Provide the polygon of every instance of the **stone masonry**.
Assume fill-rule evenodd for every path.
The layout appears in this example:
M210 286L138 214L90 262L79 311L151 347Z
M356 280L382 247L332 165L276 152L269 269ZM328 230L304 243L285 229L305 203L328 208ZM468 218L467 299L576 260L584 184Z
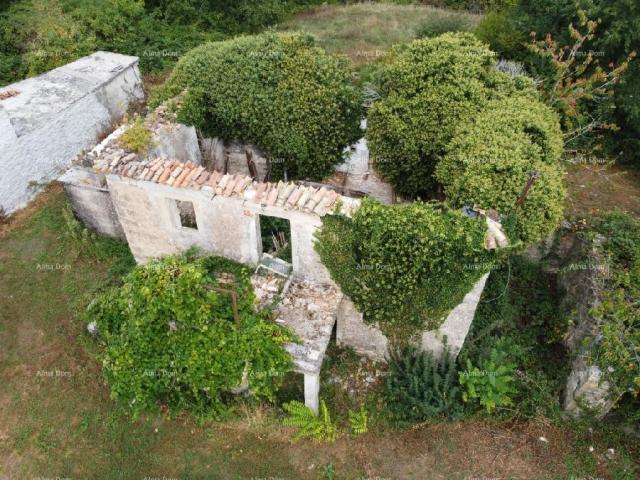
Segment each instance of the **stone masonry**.
M107 52L97 52L91 55L36 77L27 79L0 89L14 94L0 100L0 172L0 206L7 214L24 207L36 194L43 185L58 177L70 164L75 155L82 150L95 145L99 138L112 130L132 104L142 101L144 96L138 65L138 58Z

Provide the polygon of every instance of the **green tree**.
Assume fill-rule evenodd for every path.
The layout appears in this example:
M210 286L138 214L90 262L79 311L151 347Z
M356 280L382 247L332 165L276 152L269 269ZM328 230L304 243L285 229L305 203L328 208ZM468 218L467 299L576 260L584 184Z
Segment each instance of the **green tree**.
M257 36L236 38L228 41L206 44L191 51L180 61L154 101L159 102L184 93L178 112L178 119L198 128L206 135L251 142L261 147L276 164L286 169L289 178L321 179L333 171L333 166L342 161L344 149L361 135L359 125L362 114L362 94L350 83L350 70L343 60L327 54L316 46L313 38L299 34L266 33Z
M545 238L561 221L566 192L563 182L563 169L559 162L563 147L562 136L557 116L551 109L533 98L521 97L491 102L486 109L471 120L460 124L458 133L449 145L447 153L436 169L436 176L443 185L448 200L457 206L476 206L483 209L495 209L503 216L513 216L513 230L511 240L519 239L527 243ZM520 206L515 205L533 172L538 172L538 177Z
M432 39L422 39L393 49L387 61L380 85L381 100L375 102L369 110L367 135L375 168L402 194L410 196L429 195L436 186L432 174L460 122L477 114L493 98L500 98L521 91L533 91L532 83L523 77L513 78L496 70L494 54L471 34L463 33L448 33Z
M245 387L257 397L273 400L274 390L290 367L290 355L281 347L284 342L292 340L292 335L284 328L268 320L267 313L255 311L255 298L252 293L248 269L225 259L213 257L195 258L188 254L180 257L166 257L136 268L125 277L123 285L104 292L89 306L89 317L95 321L104 350L102 354L103 373L111 388L112 397L128 406L134 415L164 407L171 412L190 411L200 415L215 416L224 409L222 394L238 387ZM236 321L231 295L220 289L232 291L236 295L240 325Z

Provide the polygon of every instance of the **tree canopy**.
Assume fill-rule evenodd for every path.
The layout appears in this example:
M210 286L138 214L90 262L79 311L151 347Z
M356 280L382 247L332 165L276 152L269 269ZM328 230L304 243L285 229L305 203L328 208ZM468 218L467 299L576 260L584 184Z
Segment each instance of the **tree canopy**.
M265 33L261 35L205 44L193 50L182 58L156 98L156 103L184 93L178 113L178 120L199 128L205 135L247 141L262 148L277 166L284 166L290 178L306 178L319 180L331 172L334 166L342 161L344 149L361 136L359 124L363 113L361 92L351 84L349 67L342 59L327 54L317 46L311 37L300 34Z

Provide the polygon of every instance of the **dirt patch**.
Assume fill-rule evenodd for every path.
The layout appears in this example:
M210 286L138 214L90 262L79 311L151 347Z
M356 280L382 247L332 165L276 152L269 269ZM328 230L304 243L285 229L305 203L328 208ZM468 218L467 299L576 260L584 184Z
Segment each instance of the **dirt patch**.
M565 213L568 218L580 217L585 218L602 211L606 211L619 208L640 217L640 171L627 167L616 165L570 165L568 169L567 177L568 195Z

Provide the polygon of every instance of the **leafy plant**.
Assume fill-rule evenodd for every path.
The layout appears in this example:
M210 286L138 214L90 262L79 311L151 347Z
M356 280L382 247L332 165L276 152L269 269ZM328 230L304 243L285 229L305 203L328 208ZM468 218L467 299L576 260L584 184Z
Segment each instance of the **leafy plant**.
M329 463L323 467L322 474L323 478L325 478L328 480L334 480L335 478L335 469L332 463Z
M455 359L445 352L441 360L436 360L431 353L422 351L413 346L407 347L393 351L389 360L389 372L386 383L385 394L387 404L395 420L401 424L421 422L433 418L441 418L456 419L462 415L462 406L458 381L458 372Z
M167 410L172 413L190 411L202 416L213 417L226 411L224 396L233 391L244 391L262 399L272 400L285 372L290 368L291 357L282 347L283 343L294 340L293 335L285 328L271 321L267 312L256 312L248 269L233 262L215 257L197 257L190 252L180 256L165 257L137 267L125 277L123 285L103 292L88 308L89 319L96 321L100 340L104 348L102 353L103 373L111 388L112 397L124 403L135 416L145 411ZM236 295L240 323L235 317L231 298Z
M492 349L489 359L482 360L479 366L473 366L470 360L467 358L467 369L459 374L459 378L460 384L464 389L462 396L464 401L477 400L485 408L488 413L492 413L496 407L507 406L512 404L512 400L511 395L515 392L513 385L514 366L503 362L503 357L501 357L496 349Z
M360 410L356 411L348 411L349 424L353 433L356 435L359 435L368 432L368 412L363 406Z
M201 130L204 135L247 141L261 147L271 159L279 159L272 163L273 175L287 173L288 178L303 178L320 179L332 172L333 166L342 161L344 148L361 137L362 94L352 85L348 66L342 59L327 54L317 46L311 37L300 34L278 34L271 32L251 37L241 37L222 42L208 43L191 51L181 59L165 84L158 91L152 103L156 104L183 93L178 119Z
M569 36L573 41L572 45L560 46L549 33L544 40L536 40L529 46L534 52L549 60L554 67L555 73L548 85L543 84L542 94L546 102L558 110L561 114L566 131L565 140L567 144L591 135L598 134L603 130L619 128L611 121L612 98L615 86L620 80L623 73L628 67L630 62L636 55L635 51L630 52L625 60L615 67L612 62L606 69L602 67L599 60L591 51L585 52L585 47L595 37L595 33L601 21L588 20L585 10L578 9L579 26L569 25ZM589 108L588 114L584 109L588 104Z
M285 426L297 427L299 430L295 437L296 439L303 438L311 438L317 441L326 441L331 442L335 441L337 434L337 426L331 419L326 404L322 399L320 402L320 415L317 415L308 407L304 403L294 400L283 405L284 410L290 415L283 422Z
M124 132L120 138L119 141L120 146L125 149L141 155L145 153L153 144L151 132L147 125L145 125L144 119L139 117L129 124L128 128Z

